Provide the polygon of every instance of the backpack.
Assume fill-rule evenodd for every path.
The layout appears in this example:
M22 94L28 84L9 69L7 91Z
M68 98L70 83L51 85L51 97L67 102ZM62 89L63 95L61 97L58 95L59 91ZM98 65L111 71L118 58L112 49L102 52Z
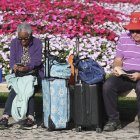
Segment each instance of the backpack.
M76 58L75 59L75 66L77 67L78 71L78 78L83 82L89 84L93 84L101 82L103 82L105 78L105 72L103 67L99 65L96 61L90 58L79 59L79 57L78 57Z

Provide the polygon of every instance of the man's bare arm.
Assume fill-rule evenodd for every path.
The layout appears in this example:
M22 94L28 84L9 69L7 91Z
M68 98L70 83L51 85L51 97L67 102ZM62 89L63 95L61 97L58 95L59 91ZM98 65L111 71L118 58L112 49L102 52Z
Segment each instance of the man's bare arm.
M113 65L113 74L117 76L120 76L121 75L120 71L122 70L123 63L122 58L118 57L117 56L114 60Z
M117 56L114 60L113 65L113 69L116 67L121 67L122 69L123 63L122 58L118 57Z

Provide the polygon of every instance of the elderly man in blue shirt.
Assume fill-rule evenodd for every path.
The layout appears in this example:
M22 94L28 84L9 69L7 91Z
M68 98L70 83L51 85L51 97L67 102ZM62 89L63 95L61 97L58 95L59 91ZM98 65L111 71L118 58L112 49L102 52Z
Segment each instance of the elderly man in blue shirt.
M42 44L41 40L37 38L32 35L32 30L31 26L27 23L24 22L24 23L19 24L17 28L17 34L18 34L17 38L13 39L11 43L10 52L10 67L12 71L12 73L16 73L17 71L21 72L30 71L34 69L37 69L38 71L38 76L36 77L43 78L44 74L43 75L42 60ZM8 120L11 115L11 113L12 103L16 95L16 93L14 89L11 89L7 100L5 105L5 109L4 110L3 115L0 121L0 128L2 129L8 128ZM24 122L23 127L28 129L32 128L36 125L34 117L35 112L34 107L34 93L33 96L30 97L28 103L28 107L26 116L27 116L25 123ZM18 64L20 63L21 65Z

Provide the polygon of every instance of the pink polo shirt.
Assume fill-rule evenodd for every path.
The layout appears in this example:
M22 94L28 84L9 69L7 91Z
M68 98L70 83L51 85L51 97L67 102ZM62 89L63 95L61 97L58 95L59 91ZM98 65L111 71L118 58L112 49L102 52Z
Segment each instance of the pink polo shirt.
M123 69L127 71L140 71L140 43L136 43L131 37L131 34L130 33L126 34L128 33L124 34L121 35L117 45L116 52L116 57L120 57L123 58Z

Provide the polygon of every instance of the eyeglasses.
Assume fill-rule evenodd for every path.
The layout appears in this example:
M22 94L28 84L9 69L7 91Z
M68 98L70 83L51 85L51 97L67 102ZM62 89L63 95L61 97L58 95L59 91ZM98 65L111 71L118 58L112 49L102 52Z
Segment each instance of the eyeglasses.
M140 30L130 30L130 31L133 35L135 33L140 34Z
M18 37L19 40L21 41L25 40L23 41L26 41L30 39L30 37L22 38Z

